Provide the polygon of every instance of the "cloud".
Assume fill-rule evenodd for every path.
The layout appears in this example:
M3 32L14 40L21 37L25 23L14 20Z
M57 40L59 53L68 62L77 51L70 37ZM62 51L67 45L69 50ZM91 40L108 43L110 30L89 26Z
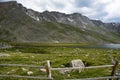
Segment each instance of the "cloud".
M22 3L25 7L33 9L37 11L42 12L46 10L53 11L57 11L67 13L71 14L69 13L72 13L77 12L82 14L92 19L99 19L105 22L111 22L113 21L118 22L120 19L119 20L120 14L119 9L120 7L119 2L120 4L120 0L17 0L17 2ZM11 1L9 0L0 0L1 1Z
M14 0L0 0L0 2L12 1L16 1Z
M114 0L114 1L110 3L110 4L106 6L105 10L108 14L107 17L106 15L104 19L106 20L118 21L119 20L120 21L119 17L120 19L120 13L119 8L120 10L120 3L119 5L120 1L120 0ZM112 20L112 19L113 19L114 20Z
M87 7L91 7L93 5L89 4L95 1L96 0L75 0L75 3L76 7L85 7L86 6Z

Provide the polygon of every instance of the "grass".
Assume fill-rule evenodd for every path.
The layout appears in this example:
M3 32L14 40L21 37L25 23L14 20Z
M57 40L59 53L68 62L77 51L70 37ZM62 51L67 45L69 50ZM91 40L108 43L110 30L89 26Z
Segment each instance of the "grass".
M34 42L10 42L9 44L14 45L12 46L17 46L21 47L19 46L26 47L33 47L31 48L36 47L69 47L73 46L71 47L78 46L82 46L93 45L89 43L90 44L86 43L78 43L80 44L76 43L40 43L36 42L38 43Z
M0 63L3 64L17 64L34 65L39 65L43 66L46 64L46 60L50 60L51 64L51 67L68 67L71 60L76 59L80 59L84 62L86 66L91 66L104 65L111 64L111 60L109 55L113 56L116 60L118 59L119 61L120 57L120 54L119 56L120 50L106 49L96 49L80 48L64 47L60 46L63 44L57 44L57 46L53 46L51 47L46 45L46 44L43 46L41 46L37 44L39 46L35 47L29 46L30 47L24 45L24 47L14 47L10 49L4 49L0 50L0 53L5 53L11 55L7 57L0 57ZM54 79L55 80L59 80L75 78L85 78L94 77L105 76L109 76L111 73L111 68L106 68L102 69L88 69L84 70L80 73L79 73L75 71L66 72L65 74L62 74L58 71L52 71L52 76ZM0 67L0 74L8 74L8 72L10 76L12 74L23 75L27 75L27 72L21 69L25 67ZM46 74L47 73L41 72L40 73L39 69L27 68L29 67L25 68L29 71L33 71L34 72L33 76L38 76ZM6 80L4 79L11 80L15 80L12 78L0 78L0 80ZM63 45L70 46L75 46L78 44L71 44L69 45L65 44ZM24 80L24 79L16 79L19 80ZM25 80L28 80L26 78ZM50 44L53 45L55 44Z

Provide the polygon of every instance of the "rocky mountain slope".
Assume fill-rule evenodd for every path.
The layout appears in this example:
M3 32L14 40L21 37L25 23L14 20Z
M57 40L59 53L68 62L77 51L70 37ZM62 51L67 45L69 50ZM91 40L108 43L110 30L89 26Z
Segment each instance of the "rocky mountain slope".
M0 5L0 39L1 41L22 42L48 42L57 43L61 42L74 43L80 42L80 43L84 42L85 43L120 43L120 34L119 36L120 28L120 24L116 23L104 23L100 21L92 20L89 19L89 18L78 13L68 14L57 12L53 12L45 11L41 13L26 8L14 1L10 1L12 2L1 2Z

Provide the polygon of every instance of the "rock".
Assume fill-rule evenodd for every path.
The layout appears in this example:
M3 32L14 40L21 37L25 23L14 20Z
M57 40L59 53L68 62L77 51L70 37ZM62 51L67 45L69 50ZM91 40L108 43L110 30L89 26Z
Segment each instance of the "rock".
M70 74L66 75L69 77L70 77Z
M23 72L24 70L25 72L29 70L25 68L21 68Z
M76 60L72 60L69 64L71 65L68 67L74 67L72 68L79 67L83 67L80 69L75 71L81 72L85 66L83 62L81 61L83 60L77 59ZM59 71L61 74L65 74L70 72L72 70L61 70ZM68 63L67 62L67 64L68 64Z
M7 74L12 74L16 72L16 70L12 69L12 70L7 72Z
M39 70L46 73L46 69L41 69Z
M29 76L33 74L33 72L32 71L28 71L27 73Z
M35 56L30 56L33 58L35 58Z
M59 71L61 74L65 74L70 72L72 70L61 70Z
M10 55L9 54L1 53L0 52L0 57L9 57Z
M81 72L85 66L83 62L81 61L83 60L77 59L76 60L72 60L71 63L71 67L75 68L76 67L83 67L81 69L77 70L77 71Z

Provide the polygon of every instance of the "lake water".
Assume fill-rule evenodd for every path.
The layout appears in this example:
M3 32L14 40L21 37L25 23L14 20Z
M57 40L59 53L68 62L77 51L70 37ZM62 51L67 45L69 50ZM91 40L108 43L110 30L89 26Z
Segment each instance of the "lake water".
M91 46L87 46L87 48L102 48L115 49L120 49L120 44L105 44L103 45L99 45Z
M88 45L88 46L69 46L69 47L72 47L72 48L101 48L101 49L120 49L120 44L103 44L103 45ZM68 47L68 46L67 47Z
M62 47L75 48L95 48L108 49L120 49L120 44L104 44L102 45L94 45L80 46L39 46L40 47ZM31 46L33 47L29 46L25 47L27 46L14 46L17 48L26 48L30 47L28 48L32 47L31 48L36 47L38 46L33 46Z

